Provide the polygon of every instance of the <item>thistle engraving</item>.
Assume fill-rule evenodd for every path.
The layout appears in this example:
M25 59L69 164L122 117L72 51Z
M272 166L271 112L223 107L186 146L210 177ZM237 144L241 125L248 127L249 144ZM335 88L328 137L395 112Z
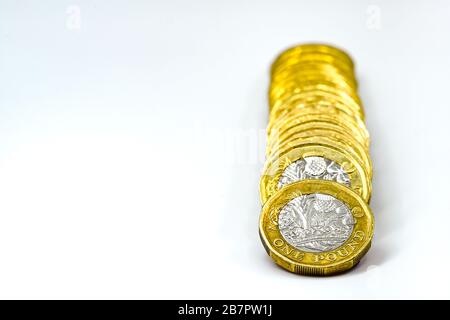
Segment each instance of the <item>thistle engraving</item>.
M332 196L318 193L313 194L303 195L295 198L286 204L280 211L278 218L278 227L282 236L289 244L302 251L309 252L324 252L334 250L343 244L351 236L355 222L350 210L344 203Z
M334 161L321 157L305 157L294 162L285 168L278 182L278 189L280 189L286 185L305 179L317 179L334 181L350 187L350 180L349 176L341 166Z

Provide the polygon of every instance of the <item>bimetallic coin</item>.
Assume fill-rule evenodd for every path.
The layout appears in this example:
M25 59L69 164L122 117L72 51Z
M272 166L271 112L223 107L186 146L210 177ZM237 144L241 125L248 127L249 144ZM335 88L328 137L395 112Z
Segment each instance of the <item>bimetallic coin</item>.
M271 70L271 74L272 78L287 71L295 69L299 69L303 67L313 69L330 72L341 75L346 78L356 83L356 81L353 68L345 64L339 63L335 58L330 55L319 55L316 54L312 55L304 56L300 59L291 59L284 61L284 63L279 65Z
M348 90L356 91L357 85L356 79L343 74L334 68L328 65L322 65L320 66L311 64L294 65L290 67L273 74L271 80L273 85L275 86L294 80L300 83L307 82L318 79L332 82L338 86L342 86Z
M344 101L341 97L330 94L326 92L312 90L307 92L291 94L286 96L286 99L277 100L272 105L270 112L269 126L272 126L274 122L275 122L282 117L295 112L302 112L303 107L304 108L315 106L326 106L329 108L321 108L326 113L335 113L335 109L339 110L340 113L343 113L352 118L359 118L362 122L364 119L364 114L362 108L356 104L351 107L348 102ZM354 108L360 108L357 110Z
M321 52L316 50L307 52L306 51L300 52L294 52L289 50L283 53L276 58L271 67L271 73L275 73L281 68L287 65L294 63L300 63L306 61L311 61L335 66L349 71L353 73L354 69L353 63L349 60L342 59L337 55L330 52Z
M340 165L333 161L322 157L313 156L300 159L287 166L281 175L278 182L278 190L288 184L307 179L317 179L335 181L348 187L350 187L350 177Z
M272 72L277 69L280 65L287 63L286 61L293 60L300 60L303 55L308 54L314 53L318 55L318 56L323 55L323 56L327 55L333 57L336 62L335 64L346 66L351 70L353 70L354 66L353 62L349 54L342 50L331 46L320 44L306 44L295 46L285 50L280 54L278 56L272 64Z
M261 212L259 230L261 239L266 250L275 263L289 271L300 274L309 275L329 275L342 272L354 267L369 249L373 235L373 216L366 202L356 193L350 189L335 182L322 180L304 180L289 185L275 193L263 207Z
M275 93L275 90L271 91L269 98L270 108L270 114L271 118L280 113L282 109L294 105L299 104L299 102L310 102L319 100L331 101L339 103L341 107L348 112L350 116L357 115L363 119L364 119L364 112L361 101L354 96L348 94L341 90L337 90L326 84L318 84L314 85L310 85L301 87L289 88L287 86Z
M320 139L327 139L335 141L337 146L345 145L348 151L356 154L359 159L366 165L371 166L370 160L367 149L365 149L363 145L347 132L341 130L341 129L329 126L328 127L322 126L311 126L298 127L298 130L296 131L287 138L280 137L279 139L271 141L271 145L267 146L266 152L267 158L280 153L284 150L293 146L297 143L301 143L303 140Z
M269 93L271 100L283 99L283 95L288 95L309 90L311 91L318 90L326 91L335 95L344 97L345 98L349 97L354 101L361 105L361 102L354 89L345 82L335 77L320 77L316 76L305 76L300 79L296 77L291 77L279 82L272 82L269 88Z
M342 110L337 103L321 100L323 101L314 101L310 103L302 103L291 106L282 111L282 112L276 119L269 121L267 129L268 135L271 135L273 130L280 131L282 126L283 128L287 122L301 122L304 117L312 117L321 116L331 118L338 123L342 122L347 123L356 128L356 130L360 130L368 139L369 135L361 118L357 116L348 114L347 112Z
M320 144L316 142L305 142L289 149L279 155L274 156L266 162L260 180L260 192L261 202L263 205L279 190L283 190L285 186L306 179L329 180L334 181L352 189L360 195L366 202L370 202L371 191L370 176L362 164L351 154L342 149L338 149L332 144L328 143ZM312 158L312 160L319 157L322 158L327 166L325 172L320 170L325 166L318 161L309 161L310 166L303 168L307 161L301 162L302 159ZM299 166L294 165L290 168L289 166L298 162Z
M273 130L272 135L268 136L267 149L269 150L281 145L287 141L296 137L299 133L311 131L321 129L330 130L333 132L337 132L343 135L348 137L348 139L352 141L355 140L355 143L359 143L368 153L370 141L362 136L361 132L343 124L344 123L338 124L332 122L322 121L310 121L296 122L296 120L292 126L289 122L286 127L282 127L279 132Z
M367 152L360 144L355 141L350 140L344 135L337 132L333 132L330 130L321 129L317 130L310 130L303 133L301 132L295 136L272 149L268 150L267 157L271 159L282 154L293 147L308 143L313 143L333 146L350 154L362 165L366 168L371 179L372 175L372 162Z
M342 126L352 132L360 136L365 140L370 140L370 136L364 123L359 117L351 117L343 113L326 113L318 111L316 107L311 107L289 114L289 113L282 117L278 118L276 123L268 130L268 135L270 139L271 130L275 130L277 134L281 134L295 126L302 125L303 123L314 122L324 122L331 123Z

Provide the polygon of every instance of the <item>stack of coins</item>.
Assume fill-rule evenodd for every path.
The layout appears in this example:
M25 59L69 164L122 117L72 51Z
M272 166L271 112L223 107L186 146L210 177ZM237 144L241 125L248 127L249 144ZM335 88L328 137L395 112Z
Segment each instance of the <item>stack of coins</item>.
M369 249L373 232L373 217L368 205L371 194L372 164L369 154L369 135L364 122L364 111L357 93L357 82L354 75L354 65L351 58L343 51L329 45L309 44L293 47L283 52L272 65L269 95L270 117L267 131L268 135L265 166L261 177L260 190L263 207L260 222L260 234L265 248L276 263L293 272L305 274L326 275L344 271L354 266Z

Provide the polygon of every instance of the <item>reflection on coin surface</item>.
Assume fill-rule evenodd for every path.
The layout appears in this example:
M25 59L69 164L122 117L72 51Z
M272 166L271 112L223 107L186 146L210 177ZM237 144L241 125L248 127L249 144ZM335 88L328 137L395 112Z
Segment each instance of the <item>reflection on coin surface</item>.
M317 179L334 181L350 187L350 180L349 176L340 165L333 161L322 157L305 157L290 164L283 172L278 182L278 188L280 189L286 185L302 180L309 179Z
M343 244L351 235L355 221L348 207L341 201L332 196L319 193L304 195L294 198L281 209L278 218L278 226L281 234L289 244L300 250L308 252L322 252L334 250Z

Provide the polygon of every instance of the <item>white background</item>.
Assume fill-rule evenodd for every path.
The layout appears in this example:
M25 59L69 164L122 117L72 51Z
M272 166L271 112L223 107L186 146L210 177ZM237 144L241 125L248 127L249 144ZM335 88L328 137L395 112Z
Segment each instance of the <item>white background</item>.
M240 1L113 1L109 0L35 1L2 0L0 6L0 298L265 298L269 299L362 298L450 298L450 256L449 137L450 3L446 1L270 1L266 0ZM316 278L293 275L275 266L262 248L257 231L259 212L258 180L262 164L263 134L267 119L268 68L276 55L287 46L310 41L332 43L348 50L355 59L371 137L374 171L372 207L377 222L372 249L353 272L330 278Z

